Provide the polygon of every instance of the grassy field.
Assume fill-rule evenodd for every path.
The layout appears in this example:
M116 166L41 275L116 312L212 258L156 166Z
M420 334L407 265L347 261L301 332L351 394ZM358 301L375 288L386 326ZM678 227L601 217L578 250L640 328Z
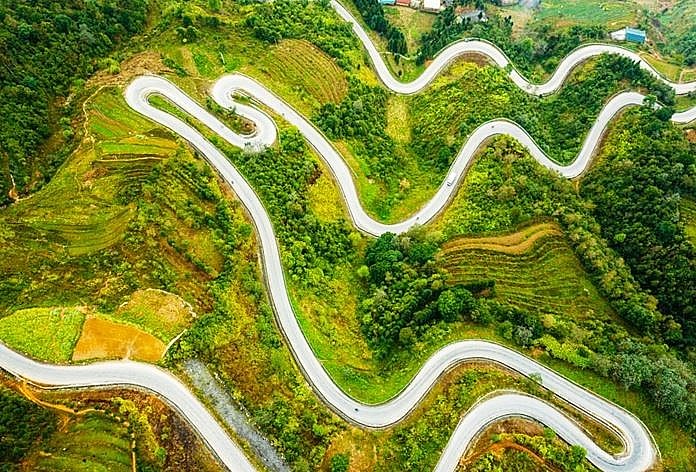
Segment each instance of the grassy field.
M39 449L24 460L28 470L46 472L73 471L95 472L100 471L129 472L133 470L133 459L131 453L131 441L128 429L124 424L111 419L99 412L71 419L60 431L56 432L46 444L42 444Z
M696 244L696 202L690 199L682 198L680 208L681 218L685 226L686 234L692 243Z
M0 339L10 347L37 359L52 362L63 363L69 361L78 338L86 315L82 310L74 308L35 308L22 310L0 319Z
M123 321L140 326L146 331L158 337L164 342L168 342L188 327L193 322L195 315L190 305L177 295L157 290L141 290L133 293L129 300L118 308L112 316L116 320Z
M563 317L570 316L574 319L616 319L609 305L599 294L557 226L550 224L540 224L527 227L518 232L489 237L456 238L447 242L443 247L441 262L450 274L452 283L466 283L484 279L495 279L495 297L512 305L531 310L540 310Z
M604 25L608 30L617 29L627 25L634 24L639 8L637 3L630 1L608 0L543 0L540 5L540 10L534 15L538 19L548 21L557 26L569 26L574 24L597 25Z
M407 44L407 48L410 54L414 53L420 45L420 39L423 34L430 31L437 15L402 6L384 6L385 16L389 22L401 30L405 37Z

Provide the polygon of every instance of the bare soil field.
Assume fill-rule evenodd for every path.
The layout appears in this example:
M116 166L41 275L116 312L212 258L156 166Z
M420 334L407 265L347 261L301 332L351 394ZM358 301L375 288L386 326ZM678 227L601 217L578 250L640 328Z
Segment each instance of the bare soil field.
M85 321L82 332L73 352L72 360L77 361L101 358L125 358L153 362L159 361L164 353L166 347L164 343L155 337L132 326L118 323L108 320L89 316Z

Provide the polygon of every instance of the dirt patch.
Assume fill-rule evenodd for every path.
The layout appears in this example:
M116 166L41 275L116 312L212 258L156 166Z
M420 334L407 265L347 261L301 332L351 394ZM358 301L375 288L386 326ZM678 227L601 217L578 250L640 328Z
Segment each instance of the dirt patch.
M536 422L524 419L514 418L496 422L481 433L478 438L460 460L460 464L466 471L466 465L472 464L478 459L486 453L491 452L499 457L507 449L516 449L529 455L535 462L541 466L547 465L545 460L532 451L524 447L509 440L505 440L493 443L492 436L505 433L520 433L529 436L539 436L543 434L544 430L543 426ZM555 468L551 468L543 470L556 470Z
M145 74L161 74L171 72L171 69L167 68L162 62L160 54L153 51L146 51L130 57L119 64L120 70L118 74L112 74L105 70L100 71L87 81L87 86L100 86L125 84L135 77Z
M85 321L81 335L75 347L72 358L73 361L102 358L125 358L153 362L159 361L164 353L166 347L162 341L132 326L118 323L108 320L90 316Z
M693 143L696 143L696 129L687 129L686 132L686 136L689 141Z

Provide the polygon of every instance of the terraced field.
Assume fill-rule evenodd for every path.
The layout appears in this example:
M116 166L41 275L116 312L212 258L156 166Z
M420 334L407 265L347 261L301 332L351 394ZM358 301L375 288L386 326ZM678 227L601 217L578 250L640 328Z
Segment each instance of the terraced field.
M444 245L440 260L451 275L451 283L468 283L484 279L495 279L495 297L522 308L544 311L580 319L612 316L612 311L608 304L599 294L557 226L549 222L523 228L517 232L497 236L470 238L457 238Z
M330 102L337 103L341 101L347 92L348 84L344 72L331 58L307 41L303 40L283 40L269 50L265 56L261 57L256 68L262 73L261 80L263 84L273 84L275 89L280 87L290 89L297 96L309 105L314 106Z
M48 443L25 460L26 470L51 472L70 471L96 471L129 472L135 470L131 452L131 442L128 429L125 425L107 417L100 413L89 413L82 417L73 417L62 430L54 434Z

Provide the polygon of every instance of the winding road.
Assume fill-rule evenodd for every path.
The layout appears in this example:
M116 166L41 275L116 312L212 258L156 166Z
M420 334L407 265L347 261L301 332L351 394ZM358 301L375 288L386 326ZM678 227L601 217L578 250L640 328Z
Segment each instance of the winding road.
M443 373L461 363L473 360L485 360L497 363L527 376L538 373L545 387L617 433L624 445L624 452L616 456L607 453L594 443L575 422L549 403L519 393L506 393L482 399L464 415L448 443L436 467L437 471L453 471L468 445L481 430L496 420L512 416L523 416L537 420L556 430L561 438L586 448L588 460L604 471L641 471L649 469L659 455L647 428L632 414L588 391L524 355L494 343L477 340L462 341L448 345L433 354L400 394L384 404L367 405L350 398L334 383L315 355L303 334L293 311L287 290L278 245L269 216L254 190L220 150L195 129L176 117L154 107L148 101L151 95L163 96L200 121L232 145L249 150L259 150L276 142L277 130L271 117L257 108L233 102L235 94L245 94L298 128L329 166L341 189L355 227L376 236L388 231L399 233L430 220L446 206L477 150L485 140L499 134L507 134L520 141L541 164L567 177L576 177L586 169L602 135L611 119L625 107L642 104L644 96L634 92L624 92L613 97L605 106L588 134L576 160L568 166L560 166L548 158L521 127L509 121L497 120L483 124L467 139L435 196L415 214L403 222L389 225L374 221L362 208L350 170L334 147L311 123L261 84L243 75L235 74L220 78L211 89L212 98L223 107L235 107L237 113L257 123L255 135L243 136L235 133L169 81L157 76L143 76L135 79L125 90L126 101L135 110L184 138L203 155L231 187L248 210L257 230L269 294L279 323L298 364L318 395L341 416L364 427L377 428L390 426L400 421L414 409ZM82 366L53 366L32 361L0 344L0 367L39 385L58 388L122 385L144 388L161 396L187 419L224 464L232 470L255 470L251 462L195 396L174 376L154 366L130 361L103 362ZM385 85L398 93L415 93L427 85L437 73L459 54L478 52L489 56L502 67L507 66L508 59L490 43L472 40L455 43L440 54L422 76L408 84L399 83L391 75L376 49L358 23L336 2L331 3L340 15L349 21L368 51L378 73ZM542 94L556 91L572 68L581 61L601 53L634 54L621 48L592 45L575 51L563 61L549 83L533 86L514 70L510 74L519 86L531 93ZM686 123L696 118L696 107L672 118ZM696 84L671 84L679 94L696 89Z

